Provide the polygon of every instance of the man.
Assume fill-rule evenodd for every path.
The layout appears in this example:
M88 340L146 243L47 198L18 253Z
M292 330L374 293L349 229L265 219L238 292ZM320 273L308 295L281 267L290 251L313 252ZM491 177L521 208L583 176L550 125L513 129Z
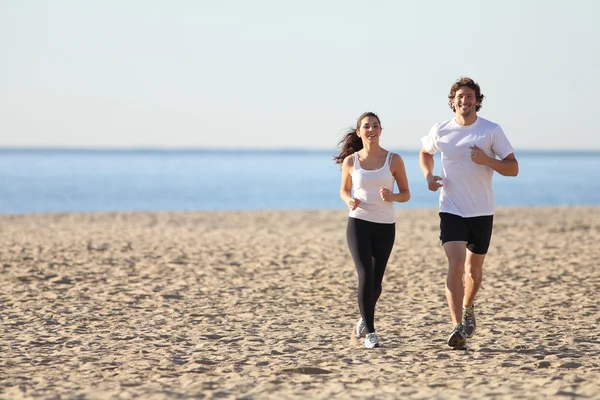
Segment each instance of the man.
M440 238L448 260L448 273L446 285L446 296L454 328L448 340L448 345L457 349L465 348L467 339L473 336L476 326L473 301L482 282L482 267L491 240L494 210L494 197L492 189L492 179L494 171L506 176L517 176L519 167L512 146L499 125L478 116L484 97L478 84L469 78L462 77L451 86L448 103L455 114L454 118L434 125L427 136L421 139L423 145L419 156L420 166L428 185L429 190L436 191L441 188L439 200L440 210ZM434 165L433 154L441 150L442 176L433 175Z

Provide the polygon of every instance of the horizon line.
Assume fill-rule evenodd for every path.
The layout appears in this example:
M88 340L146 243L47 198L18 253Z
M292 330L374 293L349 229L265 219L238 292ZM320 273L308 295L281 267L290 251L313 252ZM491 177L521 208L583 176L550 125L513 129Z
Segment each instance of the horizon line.
M4 146L0 145L0 151L63 151L67 152L74 151L104 152L113 151L117 152L121 151L125 152L129 151L138 152L148 151L159 152L209 152L213 151L240 152L248 151L269 152L327 152L336 151L337 147L329 148L315 148L284 146L278 147L207 147L191 146L183 147L161 146L100 146L96 147L86 146ZM577 148L559 149L547 148L541 149L523 148L514 151L517 153L521 152L534 153L596 153L600 152L600 148L596 149L581 149ZM419 148L399 148L389 146L389 148L395 151L410 152L419 152Z

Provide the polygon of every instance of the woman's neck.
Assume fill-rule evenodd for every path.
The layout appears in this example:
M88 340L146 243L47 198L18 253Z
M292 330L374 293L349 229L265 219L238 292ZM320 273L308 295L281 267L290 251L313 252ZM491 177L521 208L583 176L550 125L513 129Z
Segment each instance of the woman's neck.
M376 155L375 156L380 154L384 151L378 143L366 143L364 144L363 145L363 149L361 150L365 156L374 155Z

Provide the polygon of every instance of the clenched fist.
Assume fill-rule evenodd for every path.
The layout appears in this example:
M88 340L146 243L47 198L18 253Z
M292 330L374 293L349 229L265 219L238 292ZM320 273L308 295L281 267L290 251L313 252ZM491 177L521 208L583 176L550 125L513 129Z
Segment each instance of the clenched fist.
M380 196L383 201L388 202L393 202L393 192L386 188L382 188L384 187L380 188Z
M356 209L359 205L360 204L360 200L355 198L351 198L348 202L348 208L352 211Z
M440 176L431 175L427 177L427 179L428 189L432 191L437 191L440 187L444 186L440 182L443 180Z
M487 165L488 161L490 158L482 149L475 145L469 147L471 151L470 154L470 160L479 165Z

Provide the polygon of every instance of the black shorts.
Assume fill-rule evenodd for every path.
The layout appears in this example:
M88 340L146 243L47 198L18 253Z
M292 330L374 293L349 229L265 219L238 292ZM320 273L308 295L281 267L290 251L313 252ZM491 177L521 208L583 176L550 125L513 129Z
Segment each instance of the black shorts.
M445 242L459 241L467 242L467 249L476 254L484 255L487 253L491 240L493 225L493 215L485 216L470 217L466 218L448 213L440 212L440 239L443 245Z

